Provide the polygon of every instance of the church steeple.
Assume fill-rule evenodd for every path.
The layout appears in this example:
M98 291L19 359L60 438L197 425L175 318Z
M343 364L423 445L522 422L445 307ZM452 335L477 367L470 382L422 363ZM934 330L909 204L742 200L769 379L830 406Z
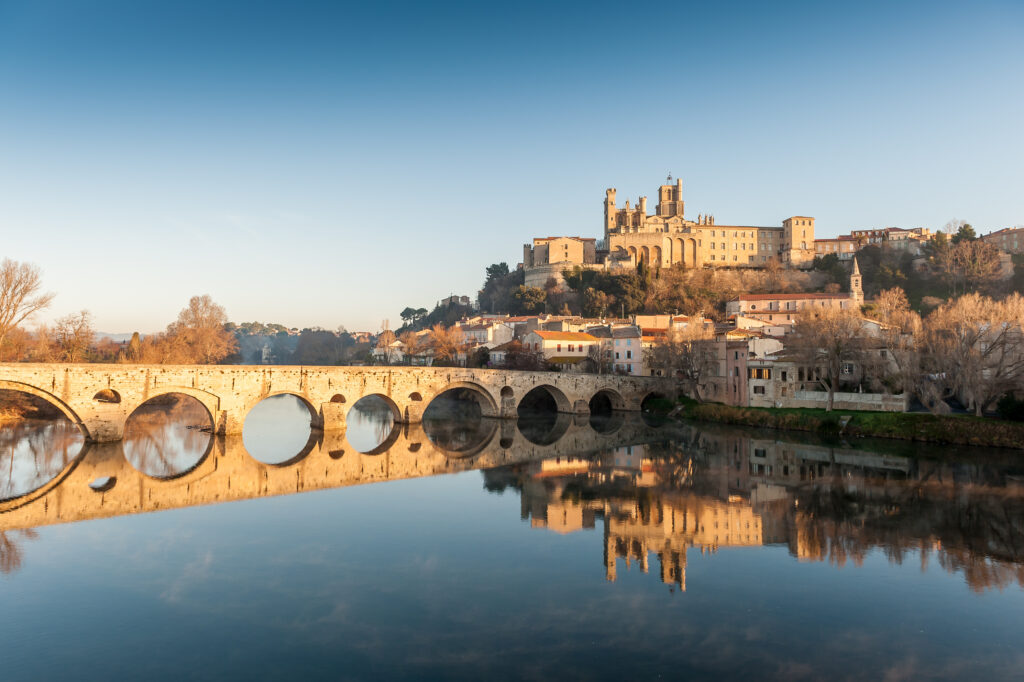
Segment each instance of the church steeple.
M864 298L862 286L862 277L859 269L859 265L855 256L853 262L853 267L850 279L849 293L852 299L859 305L864 304Z

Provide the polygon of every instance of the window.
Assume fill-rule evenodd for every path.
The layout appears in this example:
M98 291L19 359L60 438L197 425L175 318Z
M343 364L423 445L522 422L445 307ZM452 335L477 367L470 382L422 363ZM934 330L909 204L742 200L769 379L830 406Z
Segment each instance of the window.
M574 352L574 344L569 344L568 347L568 352Z
M781 378L783 382L787 381L787 371L782 371L781 374Z
M617 350L615 353L615 359L620 359L620 354Z
M760 385L756 385L758 386L754 386L753 392L756 394L761 394L762 396L765 392L765 387Z
M560 343L556 345L556 351L559 352L561 351L561 345Z
M631 339L627 339L626 341L626 345L629 346L631 346Z
M631 351L627 349L626 354L626 358L628 359L632 359Z
M842 374L849 375L853 374L854 369L854 365L851 363L843 363L842 370Z

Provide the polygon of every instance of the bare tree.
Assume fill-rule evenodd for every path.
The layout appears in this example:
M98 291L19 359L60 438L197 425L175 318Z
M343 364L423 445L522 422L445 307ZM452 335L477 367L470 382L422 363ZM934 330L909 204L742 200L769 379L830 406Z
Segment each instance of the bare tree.
M863 318L851 310L831 307L809 309L801 314L795 325L791 344L792 348L813 361L819 380L828 393L826 411L832 411L834 403L834 395L842 378L845 364L865 361L866 340Z
M392 364L397 350L394 345L396 338L395 334L390 329L384 328L378 336L376 343L376 348L383 357L386 364Z
M1024 387L1024 297L1014 294L999 302L977 294L969 294L941 306L927 318L927 356L932 373L944 381L949 392L959 396L978 417L1004 394Z
M407 364L412 362L412 358L421 352L420 344L421 338L413 331L406 331L398 336L398 340L402 343Z
M707 378L716 372L718 364L712 329L708 325L692 323L680 328L669 329L665 337L644 352L650 368L661 370L663 376L674 376L682 382L684 393L700 401L704 400L700 392Z
M0 353L2 353L7 334L14 328L20 325L36 313L48 307L56 294L41 292L41 270L33 264L4 259L0 264Z
M188 306L180 312L177 321L168 326L165 341L173 345L169 355L182 357L185 362L193 362L203 364L214 364L237 350L236 338L225 327L228 319L224 308L213 301L209 295L191 297Z
M443 363L455 363L458 353L462 348L463 344L461 334L453 328L446 328L440 324L436 324L431 329L429 335L429 341L434 351L435 359Z
M91 315L88 310L83 310L78 313L73 313L56 320L52 331L53 339L59 350L62 360L73 363L82 361L92 344L95 336L91 321Z
M934 270L949 286L952 295L991 286L1001 273L1002 265L998 249L993 245L977 239L967 239L956 242L937 235L932 244L932 263Z
M877 375L886 377L895 391L903 393L908 401L915 394L929 411L938 415L950 411L944 400L945 393L933 379L934 372L927 371L925 362L926 336L921 316L911 309L904 298L893 297L879 302L880 307L875 309L876 316L884 318L878 338L885 356L879 364ZM901 289L883 291L881 298L888 292L898 292L902 295Z
M909 303L905 292L900 287L895 287L881 291L878 295L872 302L870 312L875 319L888 323L896 316L901 314L909 310Z

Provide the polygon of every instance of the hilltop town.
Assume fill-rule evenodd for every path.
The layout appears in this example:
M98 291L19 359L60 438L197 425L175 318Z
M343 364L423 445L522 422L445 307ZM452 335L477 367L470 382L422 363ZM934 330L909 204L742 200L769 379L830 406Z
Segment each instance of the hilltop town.
M646 196L619 209L614 188L606 190L602 238L545 235L523 246L523 261L513 270L503 263L491 265L474 307L451 300L407 318L399 334L383 335L371 353L376 362L430 364L440 359L458 364L677 377L683 392L693 398L740 406L890 411L967 409L980 415L1000 404L1012 406L1024 372L1021 257L1023 228L1005 228L980 237L964 221L954 221L938 232L925 227L857 229L836 237L816 238L814 217L793 215L775 226L721 225L710 213L686 217L681 180L669 178L658 190L654 214L648 214ZM464 313L456 322L442 323L454 308Z
M0 359L19 361L294 364L370 364L441 365L674 377L686 397L736 406L948 412L953 409L1024 414L1016 396L1024 379L1024 260L1024 228L1005 228L979 237L971 225L958 220L935 232L925 227L857 229L836 237L816 237L814 216L793 215L772 226L722 225L709 212L687 217L681 179L659 186L653 215L648 213L646 196L618 208L616 189L606 190L601 237L541 236L523 246L523 260L511 269L505 262L490 265L478 296L452 295L427 308L409 306L401 312L402 325L370 331L289 328L278 324L230 323L224 310L207 296L194 298L165 332L116 340L95 334L87 310L32 331L13 323L0 331ZM26 292L40 289L39 272L30 265L5 260L10 282L24 279ZM52 294L25 298L37 310L47 307Z

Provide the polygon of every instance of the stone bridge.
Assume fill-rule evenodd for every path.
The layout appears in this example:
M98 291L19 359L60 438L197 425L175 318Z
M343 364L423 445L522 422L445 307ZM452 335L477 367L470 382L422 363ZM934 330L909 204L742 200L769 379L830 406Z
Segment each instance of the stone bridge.
M385 444L370 453L360 453L347 440L344 432L314 432L302 453L280 464L267 464L250 457L241 436L211 436L208 450L192 468L168 477L154 477L138 471L125 459L122 442L86 443L82 451L49 481L30 493L0 502L0 533L12 530L277 495L474 470L560 457L562 463L620 447L662 441L672 437L672 427L651 428L637 415L620 415L601 433L592 428L586 416L560 414L551 437L539 443L523 434L513 421L491 420L481 439L468 450L452 451L434 443L417 423L397 427Z
M601 395L615 411L638 411L643 400L652 394L670 396L674 390L671 380L649 377L426 367L314 367L297 366L69 364L0 363L0 388L33 394L52 404L82 429L86 439L97 443L121 440L128 417L144 402L167 393L191 395L206 407L217 434L240 434L247 414L261 400L286 393L298 397L310 412L312 426L323 431L344 430L347 411L358 399L373 395L383 397L399 423L418 423L431 400L451 389L468 389L478 402L484 417L516 418L521 401L536 389L552 397L559 413L588 415L592 402Z

